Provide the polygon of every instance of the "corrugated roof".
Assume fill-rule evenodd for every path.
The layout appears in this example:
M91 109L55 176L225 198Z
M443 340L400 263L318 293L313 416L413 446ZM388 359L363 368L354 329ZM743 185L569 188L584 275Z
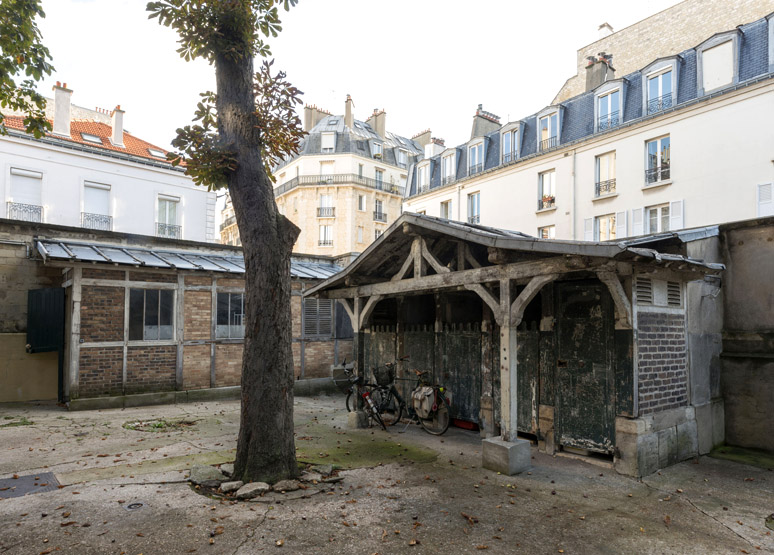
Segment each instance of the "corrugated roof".
M244 274L245 268L243 256L233 255L223 255L205 251L152 249L106 244L84 243L53 239L38 239L36 243L36 248L44 260L63 260L77 262L91 262L96 264L117 265L151 268L220 272L234 274ZM306 279L325 279L334 275L343 268L334 264L303 261L291 258L291 277Z

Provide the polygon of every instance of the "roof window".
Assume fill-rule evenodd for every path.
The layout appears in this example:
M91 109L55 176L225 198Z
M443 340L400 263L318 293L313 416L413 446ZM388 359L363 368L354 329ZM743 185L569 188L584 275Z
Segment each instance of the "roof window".
M148 148L148 153L152 156L160 158L166 158L166 153L158 149L150 148Z
M98 136L91 134L82 132L81 135L83 140L88 142L102 145L102 139Z
M332 118L328 120L328 125L334 125L338 124L338 119L336 118Z

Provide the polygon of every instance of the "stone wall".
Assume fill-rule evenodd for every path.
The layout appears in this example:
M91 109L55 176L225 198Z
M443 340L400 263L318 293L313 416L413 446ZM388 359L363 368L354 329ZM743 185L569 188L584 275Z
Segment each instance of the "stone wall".
M637 316L638 346L638 390L640 415L651 414L688 405L685 318L683 314L667 312L649 312L639 311Z

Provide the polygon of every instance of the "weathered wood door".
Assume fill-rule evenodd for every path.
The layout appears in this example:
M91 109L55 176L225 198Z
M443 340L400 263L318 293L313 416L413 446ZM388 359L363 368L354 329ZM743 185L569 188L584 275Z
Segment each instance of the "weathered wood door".
M556 404L556 427L560 444L600 452L612 452L614 445L614 423L615 407L613 375L613 325L612 300L603 284L596 282L558 283L557 327L558 345Z
M436 380L448 389L451 394L451 414L453 418L475 423L479 422L481 399L481 335L480 326L473 324L445 324L443 331L438 337L440 352L440 363L441 371L440 376L436 375Z
M519 329L517 336L517 390L518 394L517 403L517 431L533 434L537 432L538 391L540 359L539 352L539 331L535 330Z

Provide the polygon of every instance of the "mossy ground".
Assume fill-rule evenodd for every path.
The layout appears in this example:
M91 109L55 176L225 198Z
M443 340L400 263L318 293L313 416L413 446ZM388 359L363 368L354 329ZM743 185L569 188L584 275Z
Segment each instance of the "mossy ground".
M714 448L709 455L714 458L722 459L767 469L774 469L774 453L758 450L725 445Z
M14 427L31 425L35 424L24 416L18 417L5 416L3 420L10 420L2 424L0 424L0 428L9 427Z

